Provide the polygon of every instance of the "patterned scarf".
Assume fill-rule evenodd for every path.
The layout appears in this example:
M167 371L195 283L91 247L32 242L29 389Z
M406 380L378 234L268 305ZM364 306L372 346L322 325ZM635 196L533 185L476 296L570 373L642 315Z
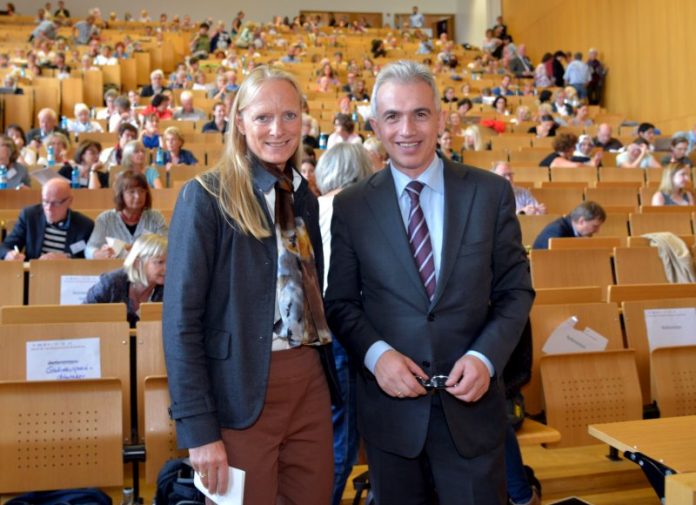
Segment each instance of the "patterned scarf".
M315 262L312 244L304 222L301 218L294 215L293 203L292 168L288 167L285 172L273 171L278 180L275 185L275 219L278 250L278 305L281 317L274 327L274 331L279 337L287 339L291 348L303 345L323 345L331 342L331 337L325 317L318 275Z

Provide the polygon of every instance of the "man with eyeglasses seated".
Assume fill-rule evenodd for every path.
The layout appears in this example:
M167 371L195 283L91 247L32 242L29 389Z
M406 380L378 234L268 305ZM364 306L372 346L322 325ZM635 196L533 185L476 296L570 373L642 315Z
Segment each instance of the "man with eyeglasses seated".
M18 220L12 231L0 246L0 257L6 260L27 261L34 259L48 260L74 258L83 258L87 242L95 225L92 220L80 213L69 209L73 199L70 182L62 178L54 178L45 183L42 188L42 200L40 204L26 207L21 210Z

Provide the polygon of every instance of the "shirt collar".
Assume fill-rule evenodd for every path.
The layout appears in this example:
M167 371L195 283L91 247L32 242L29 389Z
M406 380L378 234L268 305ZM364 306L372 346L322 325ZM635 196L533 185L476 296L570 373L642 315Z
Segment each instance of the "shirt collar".
M55 223L48 223L55 227L59 228L61 230L67 230L70 228L71 216L71 211L69 208L66 216L65 219Z
M439 156L435 155L428 168L415 179L437 193L444 194L444 165L442 160ZM405 174L398 170L390 163L390 168L392 176L394 180L397 195L400 197L408 183L413 180Z
M268 170L263 167L262 163L255 159L251 161L252 169L252 175L254 186L265 194L269 193L274 187L278 179ZM292 170L293 176L293 190L297 191L302 181L302 176L294 169Z

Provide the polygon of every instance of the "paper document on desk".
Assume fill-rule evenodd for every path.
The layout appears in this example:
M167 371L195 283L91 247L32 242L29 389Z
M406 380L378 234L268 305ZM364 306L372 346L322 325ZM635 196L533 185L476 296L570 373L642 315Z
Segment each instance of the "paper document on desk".
M585 352L598 351L602 351L606 349L609 340L589 327L581 331L574 327L578 322L578 317L572 316L557 327L551 334L544 345L542 351L546 354L561 354Z
M203 485L197 471L194 475L194 486L207 497L218 505L243 505L245 477L245 471L237 468L228 467L228 485L227 492L222 495L210 493Z
M125 241L112 237L106 237L106 242L109 247L113 250L116 256L119 256L124 249L128 245Z
M88 290L99 281L99 275L62 275L60 279L60 305L78 305L84 303Z
M650 351L658 348L691 345L696 345L696 307L684 307L682 308L654 309L646 309L644 313L647 335Z
M66 178L60 175L54 170L50 168L46 167L46 168L39 169L32 171L29 175L36 180L39 184L43 186L47 182L52 179L57 178L67 180Z

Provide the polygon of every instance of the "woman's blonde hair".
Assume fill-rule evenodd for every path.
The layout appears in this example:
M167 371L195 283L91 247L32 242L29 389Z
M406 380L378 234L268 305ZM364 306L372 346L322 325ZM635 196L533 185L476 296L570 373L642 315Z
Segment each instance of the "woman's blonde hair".
M248 75L237 92L230 111L229 125L223 153L219 161L208 173L219 174L219 182L215 182L214 178L198 176L197 180L209 192L216 197L220 210L227 219L243 233L261 239L272 235L264 212L253 191L250 155L245 138L238 126L237 120L246 107L250 105L257 96L263 84L270 81L286 81L297 91L298 110L301 110L302 93L295 79L287 72L278 68L266 66L258 66ZM302 146L298 138L298 147L291 159L291 163L298 168L301 164Z
M127 170L132 169L132 158L135 152L139 150L146 152L144 145L141 141L137 140L133 140L128 142L123 148L122 153L122 158L121 165Z
M480 130L477 125L471 125L464 130L463 135L465 137L471 137L473 140L473 150L478 151L483 150L483 143ZM471 150L468 146L467 142L464 142L464 150Z
M660 185L658 191L669 194L673 193L675 189L673 180L676 173L681 170L685 168L688 172L689 167L685 164L677 162L668 164L663 170Z
M134 243L124 261L123 267L128 276L129 282L147 286L148 284L145 268L145 261L154 257L162 257L167 255L167 249L168 241L166 237L158 234L146 233L137 238Z

